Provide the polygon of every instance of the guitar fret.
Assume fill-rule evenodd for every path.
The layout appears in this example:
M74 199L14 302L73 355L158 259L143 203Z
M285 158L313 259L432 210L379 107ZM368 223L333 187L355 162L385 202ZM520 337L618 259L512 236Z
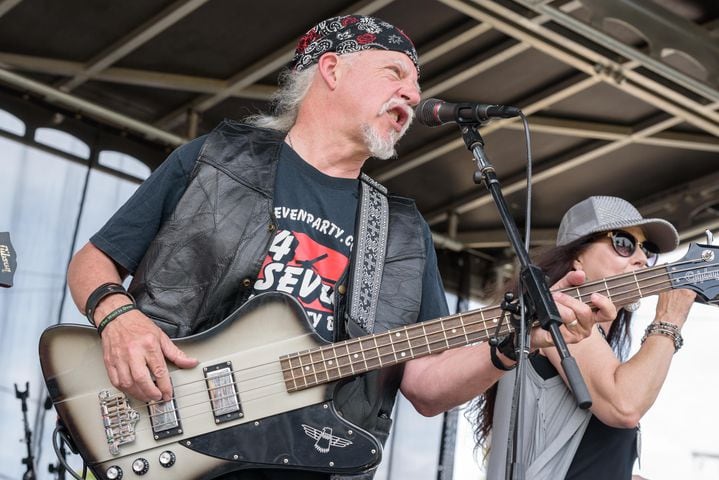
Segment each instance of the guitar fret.
M392 350L392 354L394 357L394 363L398 362L397 353L395 349L395 344L393 339L390 335L389 339L390 341L390 346ZM399 334L398 332L394 335L398 335Z
M308 357L308 367L309 367L308 371L312 371L311 372L314 378L314 385L316 385L320 383L317 374L314 360L311 352L309 352L305 355Z
M323 373L325 381L326 382L330 380L329 377L327 367L327 362L324 355L324 349L320 349L320 352L319 350L322 365L323 369L322 373Z
M457 338L455 336L457 331L455 325L456 321L455 317L449 317L445 323L446 325L445 335L448 341L448 348L451 348L455 346L455 342L453 341Z
M442 333L444 337L445 344L447 349L450 347L446 332L446 329L444 325L445 321L443 319L442 322L441 326L442 330Z
M605 288L605 292L607 297L610 301L614 301L612 300L612 296L607 282L606 279L603 279L603 283Z
M298 389L299 387L297 383L297 380L295 376L295 370L292 365L292 357L288 356L287 360L288 370L291 377L292 383L292 387L287 389L291 391L294 389Z
M484 313L484 311L480 310L480 316L482 321L483 327L484 325L485 330L488 330L486 320Z
M407 346L409 353L410 358L414 358L414 354L411 342L411 337L408 333L408 328L406 325L404 328L404 332L406 339Z
M374 345L374 347L377 353L377 359L379 363L380 368L381 367L383 366L382 361L382 355L377 343L377 337L373 337Z
M351 355L349 359L349 365L353 376L357 373L355 369L355 362L359 357L358 351L362 352L361 340L359 341L353 341L347 344L349 347L351 346L355 348L349 348ZM363 355L363 361L364 359L364 353Z
M338 367L340 372L340 376L342 377L355 374L352 365L351 352L348 343L344 343L344 347L345 353L342 357L338 357ZM342 370L342 368L346 368L349 367L349 371ZM342 360L346 361L343 366Z
M466 326L461 313L459 315L460 323L462 327L463 334L465 338L465 341L468 345L470 342L469 337L466 330Z
M357 348L353 355L353 359L357 360L358 359L362 361L363 365L364 366L359 368L361 372L372 370L373 368L377 366L372 363L373 357L369 354L369 350L372 348L373 340L374 339L371 338L362 340L356 344Z
M422 341L424 337L421 332L423 329L421 324L417 324L410 327L408 331L408 336L407 340L409 347L410 353L410 357L413 358L420 357L424 355L426 351L426 343Z
M642 297L642 291L637 278L636 274L633 274L634 281L637 286L637 289L640 297Z
M382 353L382 360L385 365L392 365L398 361L394 347L394 341L391 332L387 332L380 337L383 341L380 349Z
M331 346L333 354L334 364L335 362L335 367L334 367L337 371L337 376L336 378L338 379L342 377L340 367L339 356L336 350L336 344L332 344ZM330 362L332 361L331 359Z
M302 362L302 355L301 353L297 355L297 359L299 363L300 371L303 375L300 377L303 381L302 389L308 386L307 378L305 374L305 368Z
M367 355L365 349L365 342L369 341L361 338L359 339L349 341L347 345L350 356L349 359L349 365L353 375L363 372L370 369L367 359Z
M431 346L438 341L441 341L441 339L434 340L439 336L441 332L437 333L437 329L438 325L441 328L438 323L434 323L430 325L430 332L427 337L428 341L428 347L429 353L435 353L436 349Z
M406 359L408 355L408 351L412 352L411 351L411 346L407 334L406 325L401 332L396 332L395 336L399 339L401 339L400 341L395 343L395 355L396 357L397 347L398 349L401 360Z
M311 353L306 352L302 355L305 360L304 371L306 372L305 376L308 378L307 383L310 385L318 385L318 380L317 376L315 372L314 365L312 360ZM314 382L308 377L310 376L314 376Z
M421 326L423 326L422 327L424 342L426 346L427 350L427 354L431 354L431 350L429 342L429 340L425 326L424 322Z

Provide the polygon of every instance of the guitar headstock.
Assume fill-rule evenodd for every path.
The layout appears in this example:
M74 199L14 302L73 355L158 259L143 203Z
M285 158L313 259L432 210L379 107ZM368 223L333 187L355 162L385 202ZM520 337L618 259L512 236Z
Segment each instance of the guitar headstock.
M691 243L686 255L682 259L667 266L673 288L687 288L695 291L698 295L697 299L704 302L719 305L719 247L708 244ZM712 238L708 234L708 239Z
M10 241L10 237L9 232L0 232L0 287L8 288L13 286L13 280L15 271L17 264L15 251Z

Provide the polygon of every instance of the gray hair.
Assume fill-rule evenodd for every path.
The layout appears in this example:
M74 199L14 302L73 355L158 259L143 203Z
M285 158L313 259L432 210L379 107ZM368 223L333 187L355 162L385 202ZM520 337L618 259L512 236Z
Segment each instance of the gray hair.
M245 123L258 127L273 129L283 132L288 132L296 121L299 108L307 93L317 70L317 64L298 72L287 69L281 71L279 79L279 88L272 96L272 112L252 115L244 119Z

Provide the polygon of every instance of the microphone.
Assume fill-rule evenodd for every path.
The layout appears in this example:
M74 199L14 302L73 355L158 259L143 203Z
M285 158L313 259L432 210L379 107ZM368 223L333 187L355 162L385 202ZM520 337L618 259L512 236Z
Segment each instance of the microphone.
M482 123L495 118L509 118L521 115L521 112L519 108L512 106L484 104L467 102L457 103L451 103L441 100L433 98L422 100L415 109L417 120L420 124L430 127L440 126L447 123L470 124Z

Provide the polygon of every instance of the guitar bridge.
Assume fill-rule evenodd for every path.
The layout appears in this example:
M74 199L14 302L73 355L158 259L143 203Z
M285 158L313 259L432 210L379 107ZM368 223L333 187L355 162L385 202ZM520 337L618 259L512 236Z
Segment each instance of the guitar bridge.
M113 393L107 390L101 390L98 395L100 400L101 413L105 429L106 437L110 453L115 456L120 454L119 446L135 441L135 425L139 420L139 413L130 406L125 395L121 392Z
M222 423L243 417L243 412L241 406L239 395L232 368L231 362L224 362L222 363L204 367L204 373L216 425Z

